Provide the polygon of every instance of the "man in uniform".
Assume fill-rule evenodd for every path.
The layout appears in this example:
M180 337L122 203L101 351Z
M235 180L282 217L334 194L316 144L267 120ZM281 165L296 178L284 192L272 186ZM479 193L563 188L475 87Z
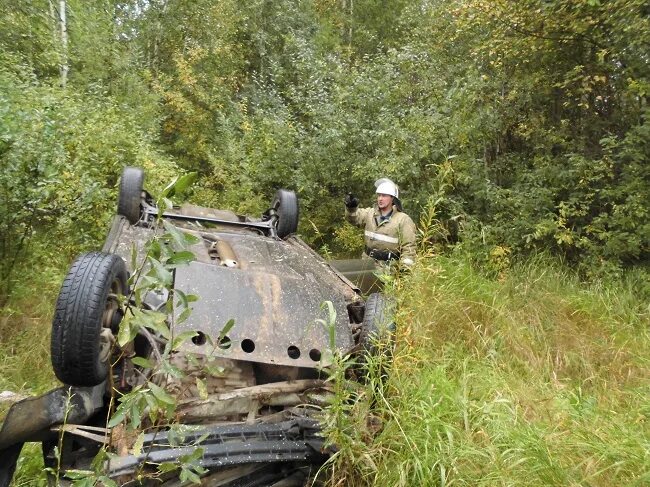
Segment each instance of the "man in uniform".
M390 261L399 259L402 264L410 266L414 263L416 251L416 228L411 218L401 210L398 186L388 178L382 178L375 182L377 198L377 204L372 208L358 208L359 200L351 193L345 197L346 213L346 219L351 223L365 229L365 246L364 257L369 257L379 261Z

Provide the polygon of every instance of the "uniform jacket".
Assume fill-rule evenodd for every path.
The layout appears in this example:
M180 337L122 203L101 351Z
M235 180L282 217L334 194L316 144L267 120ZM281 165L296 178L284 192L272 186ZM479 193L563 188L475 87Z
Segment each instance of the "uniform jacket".
M391 216L384 221L380 221L381 213L376 205L372 208L362 208L346 209L346 218L350 223L365 229L365 244L367 249L372 249L396 251L401 254L401 259L409 258L414 262L416 251L416 228L411 218L394 206Z

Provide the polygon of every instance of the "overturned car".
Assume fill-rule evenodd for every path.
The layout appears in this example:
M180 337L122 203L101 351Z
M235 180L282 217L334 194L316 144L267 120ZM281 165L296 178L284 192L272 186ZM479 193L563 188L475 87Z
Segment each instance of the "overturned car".
M125 168L120 184L118 209L102 251L83 254L73 263L61 287L53 321L51 348L53 369L64 387L13 404L0 427L0 487L9 486L24 442L41 442L45 465L56 482L64 484L84 472L99 472L102 483L175 486L199 481L204 485L303 485L328 458L317 415L333 395L327 379L333 357L376 350L371 342L390 325L390 303L379 293L363 296L359 288L295 236L298 224L298 200L293 192L279 189L262 218L251 218L228 211L188 205L163 210L143 188L144 172L138 168ZM157 254L171 255L165 266L152 257L152 241L157 239ZM133 292L139 281L150 279L143 292ZM164 248L184 244L185 249L172 254ZM150 325L135 326L135 315Z

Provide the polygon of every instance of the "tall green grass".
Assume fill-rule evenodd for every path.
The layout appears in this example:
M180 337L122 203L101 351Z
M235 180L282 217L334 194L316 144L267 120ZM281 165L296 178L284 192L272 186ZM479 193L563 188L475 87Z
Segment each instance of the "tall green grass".
M48 390L56 383L50 360L50 343L51 321L56 300L67 265L53 257L44 262L33 259L23 263L15 272L22 277L14 282L11 299L0 311L0 390L10 390L24 395L39 394Z
M50 339L51 317L56 295L51 286L42 286L31 295L19 293L9 305L0 311L0 391L8 390L25 396L41 394L59 385L52 371L50 356ZM43 486L47 485L43 469L43 461L39 444L29 444L24 447L13 482L13 486ZM9 404L0 404L0 420L2 420Z
M416 269L397 284L399 301L397 346L389 381L371 410L367 409L369 390L349 408L357 427L344 442L332 484L392 486L436 485L582 485L597 486L650 485L650 306L636 294L634 282L583 284L568 272L540 258L493 279L483 276L461 257L440 257L421 261ZM379 431L370 437L372 427Z

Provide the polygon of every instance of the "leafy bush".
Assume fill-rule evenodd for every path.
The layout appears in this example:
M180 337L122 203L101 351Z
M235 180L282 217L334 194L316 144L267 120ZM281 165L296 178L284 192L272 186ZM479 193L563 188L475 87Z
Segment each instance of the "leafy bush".
M61 90L24 79L6 71L0 71L0 83L3 100L0 106L0 159L3 169L0 176L0 304L4 304L18 276L15 272L16 266L32 259L46 265L54 258L58 265L69 260L82 249L95 245L103 237L110 218L115 212L116 184L123 166L138 165L151 169L148 184L154 188L174 170L174 164L156 153L149 138L139 128L134 114L120 107L109 97L92 95L72 95Z

